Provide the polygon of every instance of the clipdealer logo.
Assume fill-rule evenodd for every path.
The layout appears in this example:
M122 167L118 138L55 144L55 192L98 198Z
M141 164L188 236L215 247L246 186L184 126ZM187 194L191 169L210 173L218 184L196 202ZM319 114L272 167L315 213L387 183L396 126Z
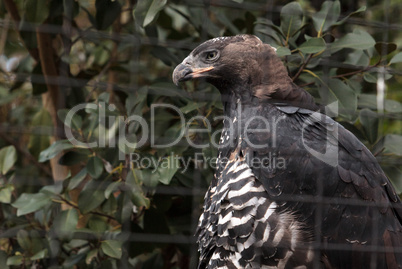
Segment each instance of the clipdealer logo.
M201 158L201 152L197 156L187 157L173 155L157 159L150 157L142 157L136 150L146 145L156 149L167 149L184 142L195 149L234 147L236 143L236 135L241 134L242 138L250 147L257 149L272 148L273 152L268 152L263 161L254 159L250 164L271 169L275 168L286 169L286 158L276 153L277 141L282 138L277 136L277 131L282 121L287 118L286 114L273 120L258 115L250 118L242 118L242 109L240 104L236 111L236 117L232 119L226 116L217 116L212 119L213 122L223 120L226 127L224 132L220 129L212 131L212 125L209 118L199 115L187 119L179 108L170 104L151 104L150 109L150 122L138 115L132 115L125 117L121 115L110 115L107 111L115 111L115 106L101 101L99 104L80 104L72 108L67 114L65 120L65 126L71 126L75 115L83 110L90 111L96 111L98 123L96 141L81 141L75 137L71 128L65 128L65 134L69 141L77 147L92 148L119 148L119 160L125 160L128 153L131 163L137 167L155 169L162 166L173 165L181 168L183 172L187 171L190 163L194 163L195 167L208 166L216 169L217 158L205 157ZM303 146L310 154L328 164L335 167L338 163L338 130L337 124L333 124L334 128L326 132L325 151L321 152L313 148L307 139L308 129L317 124L328 125L328 117L316 112L312 112L306 118L302 125L301 137ZM167 110L178 115L179 128L177 136L172 141L157 141L155 120L157 116L156 112L157 108ZM267 141L263 141L259 144L251 143L249 135L258 133L267 137ZM209 141L203 141L198 144L192 139L195 134L209 134ZM337 102L326 107L326 114L337 115L338 111L338 106ZM134 139L129 127L134 125L136 126L135 130L142 130L139 132L135 132ZM220 144L216 143L218 136L221 136Z

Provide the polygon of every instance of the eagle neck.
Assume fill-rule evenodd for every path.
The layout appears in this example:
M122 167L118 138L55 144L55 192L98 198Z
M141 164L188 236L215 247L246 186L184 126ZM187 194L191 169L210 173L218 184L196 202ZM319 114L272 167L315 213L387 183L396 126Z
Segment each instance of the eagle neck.
M253 95L252 94L251 87L244 86L240 86L240 87L231 88L230 90L222 91L221 92L221 98L223 106L224 111L224 115L228 117L235 116L233 113L236 111L239 106L249 104L255 103L256 104L258 103L258 99Z

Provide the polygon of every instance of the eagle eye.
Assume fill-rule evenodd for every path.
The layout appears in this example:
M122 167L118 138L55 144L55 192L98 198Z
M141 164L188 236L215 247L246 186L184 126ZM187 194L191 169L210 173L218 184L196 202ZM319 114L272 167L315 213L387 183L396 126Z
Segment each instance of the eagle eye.
M218 51L214 50L212 51L206 52L205 56L205 60L210 61L216 60L218 57L219 56Z

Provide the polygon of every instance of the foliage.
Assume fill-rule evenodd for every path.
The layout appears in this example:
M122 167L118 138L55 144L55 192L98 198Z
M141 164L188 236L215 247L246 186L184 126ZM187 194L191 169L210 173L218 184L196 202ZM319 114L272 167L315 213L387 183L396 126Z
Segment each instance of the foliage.
M2 24L11 26L1 36L0 127L0 268L187 268L196 262L193 233L205 191L212 177L216 148L212 146L219 139L222 110L219 93L212 87L201 82L187 82L182 90L173 85L170 78L173 67L181 61L195 45L208 38L243 33L256 34L264 41L277 48L295 82L313 94L318 102L327 105L337 101L339 110L330 112L347 128L354 133L373 151L398 191L402 193L402 138L400 131L401 102L387 98L376 90L388 86L388 97L402 98L396 91L402 81L397 69L402 63L401 45L374 36L372 28L346 24L351 17L364 21L365 7L349 13L342 12L340 1L325 1L316 12L308 1L287 3L278 14L267 9L265 1L231 1L229 6L215 6L209 9L201 5L188 6L180 1L135 1L127 0L65 1L5 0L0 6Z

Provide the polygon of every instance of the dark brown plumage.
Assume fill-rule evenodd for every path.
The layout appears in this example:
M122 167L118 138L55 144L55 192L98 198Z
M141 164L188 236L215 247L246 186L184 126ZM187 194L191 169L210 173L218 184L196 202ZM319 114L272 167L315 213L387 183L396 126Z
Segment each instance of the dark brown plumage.
M181 81L202 78L217 87L221 93L226 119L220 143L217 170L206 195L204 210L199 222L198 237L200 256L199 268L402 268L402 212L400 199L374 157L366 147L352 134L330 118L315 111L319 109L312 96L292 82L274 48L261 42L257 37L248 35L211 39L197 47L174 71L173 80L176 84Z

